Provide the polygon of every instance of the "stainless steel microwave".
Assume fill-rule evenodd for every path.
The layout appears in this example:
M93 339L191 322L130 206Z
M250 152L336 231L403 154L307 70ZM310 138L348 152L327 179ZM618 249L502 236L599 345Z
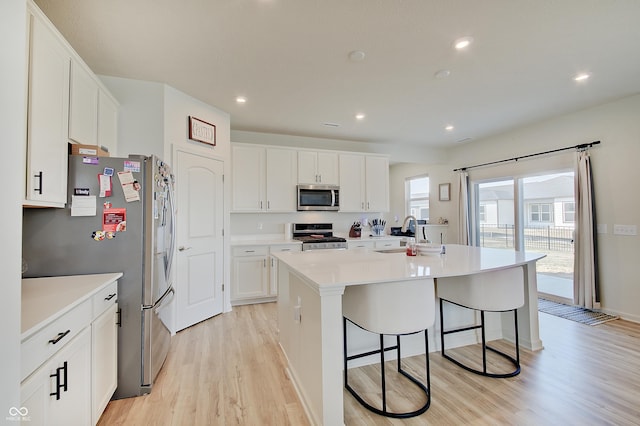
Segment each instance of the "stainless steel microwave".
M339 211L339 186L335 185L308 184L306 185L297 185L297 211Z

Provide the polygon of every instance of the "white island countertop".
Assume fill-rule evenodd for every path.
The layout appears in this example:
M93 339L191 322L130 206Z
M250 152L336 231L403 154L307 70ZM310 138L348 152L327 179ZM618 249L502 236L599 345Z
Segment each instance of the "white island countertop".
M92 296L103 287L121 277L123 273L64 276L22 279L21 324L21 337L23 341L56 318L69 311Z
M278 260L278 313L279 341L288 361L289 372L312 424L331 426L344 424L344 388L343 373L344 363L342 299L351 286L401 283L412 280L427 285L435 285L435 298L438 298L438 287L453 285L459 280L478 274L493 274L488 278L501 280L502 271L517 271L509 276L507 285L523 286L524 304L518 311L519 345L531 350L539 350L543 347L539 335L537 304L536 262L543 254L448 244L444 255L407 256L403 250L398 248L385 253L365 248L346 250L320 250L295 253L289 252L272 253ZM510 338L513 333L512 323L501 318L512 313L497 313L494 322L495 326L489 330L492 338ZM457 345L478 343L476 334L469 334L466 340L459 341ZM459 318L460 326L469 326L468 318ZM395 294L396 303L402 303L403 293ZM376 344L369 348L367 343L358 342L364 349L375 349ZM385 308L368 304L367 309L375 310ZM365 297L362 303L370 303Z
M473 274L509 268L530 263L543 258L544 254L519 252L515 251L448 244L444 255L430 255L408 256L403 252L384 253L371 249L362 248L347 250L320 250L294 253L290 252L273 253L276 257L319 288L341 287L351 285L390 282L410 279L433 278L440 278Z

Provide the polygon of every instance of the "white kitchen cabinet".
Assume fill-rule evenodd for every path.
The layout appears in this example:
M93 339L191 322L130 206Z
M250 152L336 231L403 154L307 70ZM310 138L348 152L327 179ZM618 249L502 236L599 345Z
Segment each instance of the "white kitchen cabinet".
M364 248L371 249L375 248L375 242L370 240L349 240L348 239L347 244L348 249L360 248Z
M365 211L378 212L384 212L389 210L389 166L387 157L356 154L340 154L340 212L361 212Z
M98 85L93 76L82 64L75 60L72 60L71 70L69 102L69 139L80 144L97 145L98 119L98 96L99 90Z
M385 237L375 237L377 238L363 239L351 239L347 240L348 249L360 248L377 249L385 249L396 248L401 246L401 238Z
M288 244L284 245L274 245L270 246L269 250L270 254L270 267L269 296L274 296L274 297L278 295L278 259L270 253L279 252L298 252L302 250L301 244Z
M119 104L104 90L100 88L98 96L97 144L99 146L106 147L110 153L111 156L117 156L118 122L118 114Z
M265 152L264 148L259 148L247 146L235 145L232 148L232 194L233 198L232 209L239 212L260 212L264 210L264 200Z
M92 388L91 392L92 398L92 424L96 424L114 393L117 386L118 327L117 282L111 284L92 298L94 318L91 326L92 330L91 343L92 362L91 377Z
M398 248L401 246L400 241L400 239L395 238L397 239L384 239L376 240L374 243L374 248L377 249L383 249Z
M70 81L69 122L69 139L75 143L101 146L107 148L111 155L115 155L117 147L118 118L117 120L119 104L101 85L95 75L78 60L72 60Z
M91 412L91 327L87 326L52 357L21 384L21 405L28 409L29 425L88 425L92 423Z
M21 407L27 408L30 424L45 425L88 425L96 423L114 392L117 385L117 278L123 274L100 274L82 276L22 279L22 318L23 336L21 344Z
M333 152L309 151L302 150L298 152L298 184L328 184L339 185L339 167L338 154Z
M366 211L383 212L389 211L389 165L388 158L376 156L365 156L365 169L366 183L365 187Z
M366 211L365 186L365 159L364 155L358 154L340 154L339 158L340 188L340 212L361 212Z
M233 248L231 279L231 302L235 302L267 297L269 290L268 279L269 281L268 268L268 246L245 246Z
M272 212L293 212L297 210L296 189L297 155L295 150L288 149L266 148L266 179L264 180L266 185L266 210Z
M67 149L69 94L69 78L71 55L63 40L48 21L39 13L30 7L30 40L27 136L27 169L26 190L24 205L59 207L65 207L67 191Z
M231 286L231 301L233 305L274 301L278 293L277 282L277 260L271 253L287 251L301 251L301 243L294 243L290 244L281 244L246 246L237 246L233 248Z
M292 212L296 210L296 178L297 162L295 150L275 148L267 148L234 144L232 151L232 180L233 212Z

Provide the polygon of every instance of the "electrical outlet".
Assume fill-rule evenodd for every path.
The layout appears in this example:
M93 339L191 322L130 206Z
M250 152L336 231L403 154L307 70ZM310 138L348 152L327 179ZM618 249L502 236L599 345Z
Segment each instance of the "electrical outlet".
M608 232L608 228L607 224L597 224L597 233L600 234L607 234Z
M630 225L614 224L613 227L613 233L614 235L635 236L637 235L637 226L635 225Z

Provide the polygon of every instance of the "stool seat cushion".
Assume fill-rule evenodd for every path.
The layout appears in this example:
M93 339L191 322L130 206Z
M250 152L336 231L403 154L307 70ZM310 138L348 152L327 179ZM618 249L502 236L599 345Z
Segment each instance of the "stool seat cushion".
M515 309L524 305L524 271L522 267L487 272L466 276L441 278L437 278L437 297L472 309L488 311L503 311Z
M433 279L418 279L387 283L369 284L346 286L343 298L343 316L363 328L374 333L394 335L411 333L430 328L435 323L435 295Z

